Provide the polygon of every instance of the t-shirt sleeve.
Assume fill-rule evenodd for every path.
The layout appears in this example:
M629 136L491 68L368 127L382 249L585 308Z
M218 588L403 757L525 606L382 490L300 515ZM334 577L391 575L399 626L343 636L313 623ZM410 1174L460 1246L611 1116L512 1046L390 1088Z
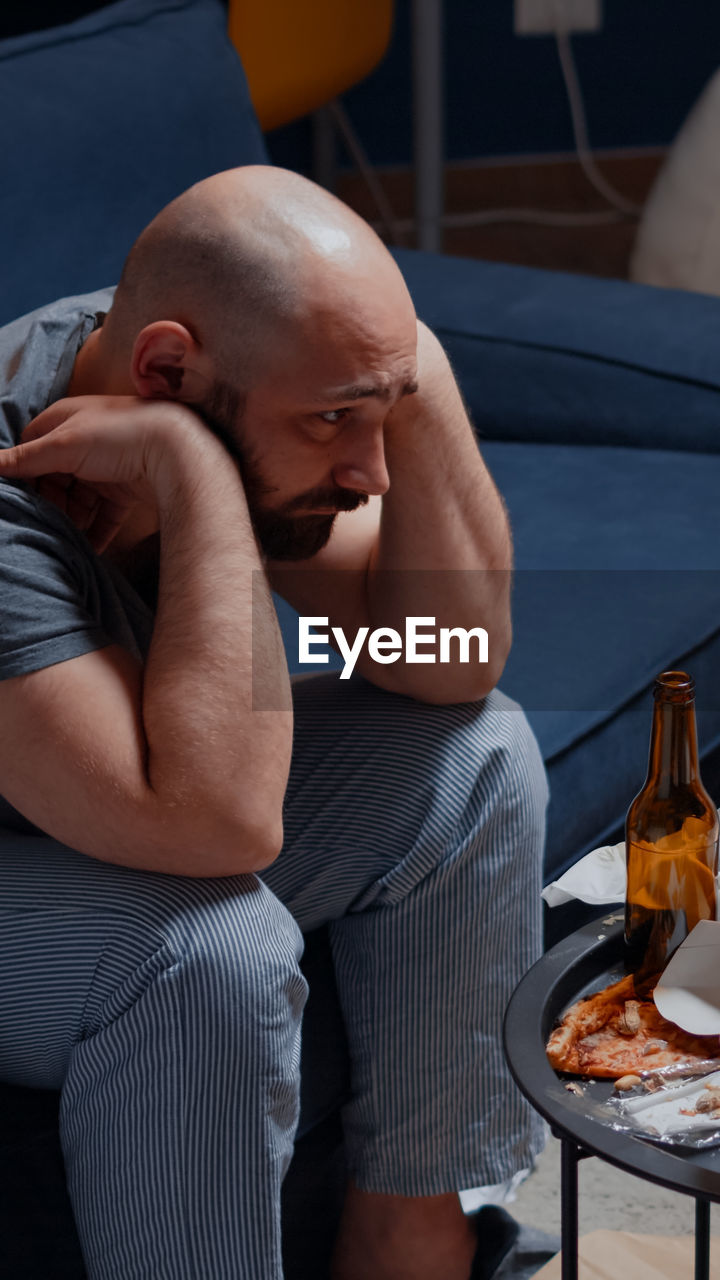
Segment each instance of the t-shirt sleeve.
M81 536L61 513L33 493L0 481L0 680L28 673L109 645L112 641L103 622L102 598L93 570L91 556Z

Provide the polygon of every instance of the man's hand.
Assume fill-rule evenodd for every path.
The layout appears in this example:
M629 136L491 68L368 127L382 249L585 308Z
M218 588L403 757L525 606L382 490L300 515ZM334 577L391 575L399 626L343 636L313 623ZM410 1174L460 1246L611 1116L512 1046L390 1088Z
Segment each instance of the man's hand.
M84 396L59 400L44 411L27 426L18 445L0 452L0 478L30 480L37 492L65 512L74 524L83 531L98 553L105 551L139 504L154 511L158 486L183 436L194 437L201 448L216 448L200 419L182 404L121 396Z

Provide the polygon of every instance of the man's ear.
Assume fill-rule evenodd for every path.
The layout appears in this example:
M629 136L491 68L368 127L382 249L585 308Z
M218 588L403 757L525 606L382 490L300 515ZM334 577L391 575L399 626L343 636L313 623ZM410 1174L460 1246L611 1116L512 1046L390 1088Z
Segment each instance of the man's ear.
M206 393L208 380L204 367L205 363L200 346L188 328L177 321L161 320L145 326L137 336L132 352L130 372L138 397L172 399L188 403L200 402Z

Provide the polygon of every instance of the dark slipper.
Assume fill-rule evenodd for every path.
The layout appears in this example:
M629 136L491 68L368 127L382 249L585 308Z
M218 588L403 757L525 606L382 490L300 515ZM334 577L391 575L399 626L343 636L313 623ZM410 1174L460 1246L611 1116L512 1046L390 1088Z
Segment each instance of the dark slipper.
M518 1223L503 1208L493 1205L486 1205L470 1216L474 1219L478 1241L470 1280L491 1280L517 1240L520 1228Z

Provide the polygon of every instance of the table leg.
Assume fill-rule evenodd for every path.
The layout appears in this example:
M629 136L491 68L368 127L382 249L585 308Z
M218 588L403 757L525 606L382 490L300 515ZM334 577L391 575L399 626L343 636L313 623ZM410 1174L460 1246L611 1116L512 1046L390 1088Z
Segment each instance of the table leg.
M562 1137L561 1142L561 1280L578 1280L578 1182L577 1169L581 1151L572 1140Z
M695 1239L695 1280L709 1280L710 1242L710 1202L700 1198L696 1198Z

